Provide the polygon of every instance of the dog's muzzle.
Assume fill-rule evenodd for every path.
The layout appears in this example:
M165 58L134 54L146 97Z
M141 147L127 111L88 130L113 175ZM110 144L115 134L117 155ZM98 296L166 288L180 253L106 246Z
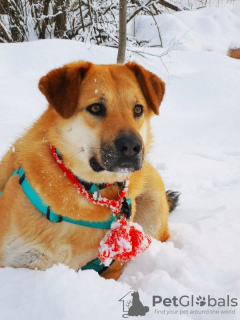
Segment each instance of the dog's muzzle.
M126 134L119 136L115 139L110 147L107 147L104 143L101 149L101 164L93 156L90 161L90 164L93 170L97 172L104 170L112 172L130 172L135 171L141 169L143 162L143 146L142 142L139 137L134 134Z
M142 149L142 144L140 140L137 136L133 135L123 135L115 140L114 145L115 143L115 147L119 155L119 162L128 160L126 161L130 162L134 160L132 159L137 156Z

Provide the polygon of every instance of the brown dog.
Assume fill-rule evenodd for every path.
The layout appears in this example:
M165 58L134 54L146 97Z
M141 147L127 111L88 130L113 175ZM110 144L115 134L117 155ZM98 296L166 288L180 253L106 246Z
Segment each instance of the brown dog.
M39 88L49 102L49 107L26 134L18 140L2 160L0 166L0 190L4 190L0 198L0 266L36 268L43 270L57 263L63 263L74 269L78 270L96 257L99 244L108 230L81 226L66 222L55 223L47 219L33 204L28 198L19 183L19 174L11 176L15 169L23 167L29 184L54 213L77 220L90 221L107 221L112 213L109 208L95 205L82 196L63 173L51 154L50 145L56 147L60 152L64 162L74 175L78 176L84 181L98 184L120 182L130 176L129 195L132 201L132 214L131 219L139 223L147 234L161 241L168 240L168 210L174 207L176 200L166 195L163 183L157 171L148 163L144 161L145 154L149 151L151 140L149 125L151 116L157 113L165 91L165 85L157 76L135 63L128 63L124 65L95 65L87 62L79 61L51 71L39 81ZM118 278L124 265L116 260L102 275L106 278ZM116 200L119 192L119 183L100 190L101 196Z

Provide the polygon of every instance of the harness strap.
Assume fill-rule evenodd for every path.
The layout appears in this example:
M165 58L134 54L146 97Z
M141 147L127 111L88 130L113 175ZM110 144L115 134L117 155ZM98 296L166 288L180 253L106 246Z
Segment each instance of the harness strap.
M28 181L25 174L23 167L22 166L19 170L17 169L14 171L10 178L18 174L19 176L19 182L26 196L39 211L46 216L48 220L55 223L63 221L82 226L87 227L105 229L110 229L112 222L116 221L117 219L116 215L112 214L109 220L101 222L92 222L81 220L75 220L55 213L51 210L50 206L47 206L42 200L31 186ZM94 270L100 274L105 271L109 267L106 267L102 264L100 259L96 258L85 265L80 270ZM3 191L1 191L0 196L2 195ZM115 261L113 259L112 263Z
M23 176L24 176L24 177L21 184L22 187L24 192L29 199L41 213L43 213L47 218L49 220L56 223L57 222L62 222L62 221L74 224L81 226L102 229L110 229L111 227L112 222L116 221L116 216L112 214L111 215L110 219L106 221L93 221L75 220L65 216L62 216L53 212L50 207L46 205L34 190L29 183L26 177L25 177L25 173L23 167L21 167L19 171L19 178L20 176L19 182L19 184L21 180Z
M97 258L91 261L81 268L81 270L93 270L99 273L100 274L104 272L104 271L108 269L109 265L108 267L104 266L99 258ZM110 265L115 261L113 260Z
M25 174L23 167L22 166L19 170L15 170L11 177L17 174L19 174L19 182L24 192L27 197L32 203L42 214L46 216L48 220L55 223L63 221L81 226L100 229L110 229L113 221L114 223L117 219L116 215L112 213L108 221L95 221L75 220L68 217L57 214L51 210L50 206L46 205L35 191L31 186L26 177ZM2 193L1 191L0 195L0 197Z

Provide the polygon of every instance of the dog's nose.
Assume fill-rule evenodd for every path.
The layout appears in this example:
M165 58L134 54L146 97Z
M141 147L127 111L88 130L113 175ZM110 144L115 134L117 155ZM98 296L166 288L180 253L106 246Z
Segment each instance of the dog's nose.
M142 144L139 138L136 136L132 134L127 134L129 135L123 135L115 140L115 144L116 148L121 154L122 155L130 157L132 157L136 155L140 152L142 148Z

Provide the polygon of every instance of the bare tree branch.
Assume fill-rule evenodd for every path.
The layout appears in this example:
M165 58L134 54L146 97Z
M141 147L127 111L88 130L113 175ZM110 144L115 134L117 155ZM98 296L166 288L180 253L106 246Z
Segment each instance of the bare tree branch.
M144 10L145 7L148 6L151 1L152 0L148 1L137 9L127 20L127 23L131 21L140 11Z
M180 8L175 5L172 4L168 2L163 0L159 0L158 3L175 11L182 11Z
M150 11L152 10L147 9L149 10L147 10L152 17L155 23L157 29L160 42L160 46L163 47L162 39L159 27L155 18L152 12Z
M85 27L84 22L82 10L81 1L79 0L79 8L82 22L83 30L84 31L85 31Z
M187 10L184 6L179 4L175 5L174 1L170 0L127 0L123 1L117 0L18 0L0 0L0 5L1 25L0 29L1 41L6 42L19 42L28 41L33 39L58 38L73 39L86 42L87 41L101 45L117 47L119 46L118 34L120 37L120 48L122 44L122 38L126 38L125 31L121 32L119 17L119 10L121 14L123 5L126 5L127 15L127 23L136 17L136 15L151 15L155 22L161 44L161 36L159 28L157 24L155 15L160 14L169 9L176 11ZM148 41L129 36L126 40L137 46L144 46ZM124 51L124 46L120 50Z

